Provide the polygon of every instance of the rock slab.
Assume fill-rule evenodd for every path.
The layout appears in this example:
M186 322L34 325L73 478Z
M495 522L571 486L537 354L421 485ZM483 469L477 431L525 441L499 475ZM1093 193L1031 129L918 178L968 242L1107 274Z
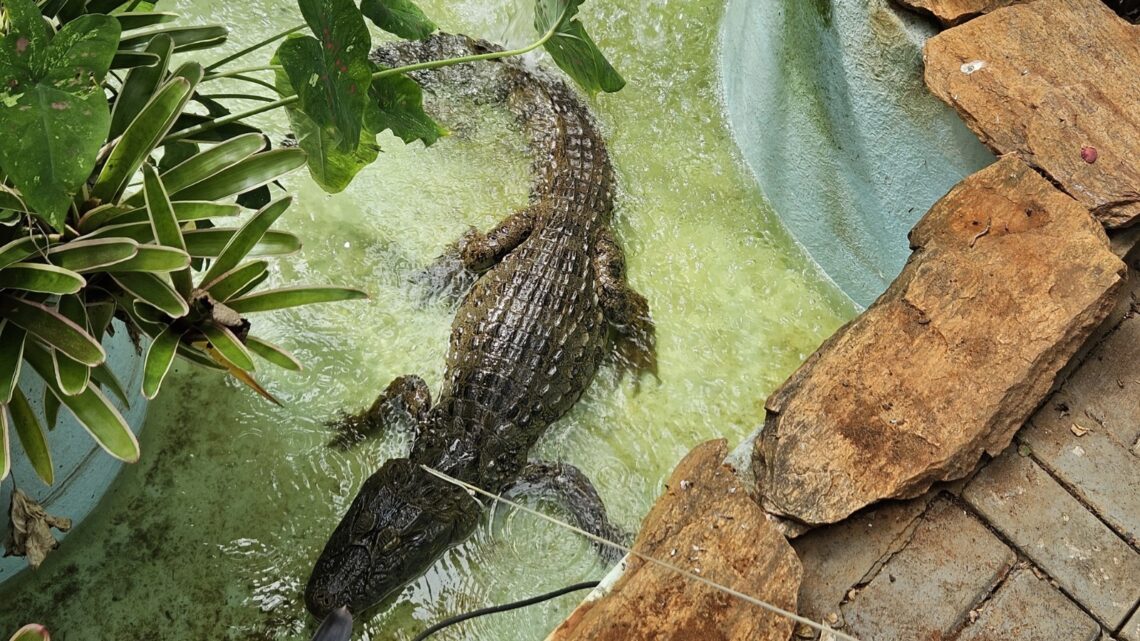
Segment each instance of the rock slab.
M768 521L729 467L722 465L728 451L724 439L699 445L679 464L667 482L667 491L656 503L645 520L633 550L667 562L787 610L794 611L803 568L789 544ZM630 556L625 571L604 598L583 604L549 637L549 641L732 641L743 638L752 641L787 641L793 632L793 622L670 570Z
M997 154L1012 153L1044 173L1090 210L1108 228L1124 227L1140 219L1140 165L1134 161L1140 145L1140 101L1136 97L1136 72L1140 67L1140 29L1117 16L1100 0L1040 0L1004 8L946 31L928 40L925 46L925 81L934 94L957 110L969 127Z
M1027 0L896 0L902 5L918 12L932 15L945 25L955 25L993 10Z
M1057 373L1113 308L1125 265L1108 249L1106 235L1081 205L1059 191L1012 155L965 179L933 207L909 234L913 253L902 273L867 311L831 337L768 399L765 425L752 453L759 494L767 511L808 524L833 523L880 499L913 497L925 492L936 481L960 478L973 469L984 451L996 456L1045 397Z
M1100 626L1079 608L1049 584L1047 580L1037 577L1030 568L1019 568L1012 573L985 605L977 619L957 637L957 641L993 641L997 640L1038 641L1097 641L1100 637Z

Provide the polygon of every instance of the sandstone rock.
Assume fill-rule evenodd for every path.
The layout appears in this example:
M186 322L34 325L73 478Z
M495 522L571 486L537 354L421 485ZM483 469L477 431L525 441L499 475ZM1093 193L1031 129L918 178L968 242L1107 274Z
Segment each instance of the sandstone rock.
M902 5L913 10L933 16L944 24L954 25L1002 7L1027 0L896 0Z
M768 399L766 423L754 449L754 471L765 509L810 524L833 523L880 499L918 496L936 481L960 478L973 469L983 452L997 455L1047 394L1056 374L1112 309L1125 265L1108 250L1105 234L1082 206L1056 189L1014 156L1007 156L963 181L933 207L910 233L913 255L901 274L873 306L834 335Z
M1136 72L1140 67L1140 30L1115 15L1101 0L1043 0L1014 5L960 25L926 41L926 82L933 93L956 109L981 140L999 154L1014 153L1031 166L1039 169L1090 210L1108 228L1124 227L1140 218L1140 165L1135 161L1140 149L1140 101L1136 97Z
M722 463L728 451L724 439L699 445L679 464L667 483L668 488L646 518L633 549L653 558L660 559L793 612L803 569L789 543L773 529L731 469ZM627 569L604 598L583 604L550 636L548 641L628 641L651 640L693 641L787 641L793 632L793 622L667 569L630 556Z

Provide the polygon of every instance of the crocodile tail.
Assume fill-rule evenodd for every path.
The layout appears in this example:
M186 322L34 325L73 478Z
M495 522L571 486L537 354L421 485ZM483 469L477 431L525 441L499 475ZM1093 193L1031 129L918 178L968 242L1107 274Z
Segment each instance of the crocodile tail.
M353 628L353 617L346 607L341 607L333 610L327 615L310 641L349 641Z

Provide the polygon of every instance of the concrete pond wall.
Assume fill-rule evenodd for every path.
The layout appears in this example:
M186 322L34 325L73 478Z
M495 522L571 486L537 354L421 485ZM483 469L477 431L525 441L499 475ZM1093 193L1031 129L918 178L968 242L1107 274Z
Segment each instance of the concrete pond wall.
M737 144L766 196L788 229L832 280L860 306L868 306L899 272L909 253L906 235L916 221L958 181L995 160L953 111L928 92L922 80L922 42L936 32L933 25L882 0L729 0L721 27L721 75L726 106Z
M124 465L103 451L65 408L60 408L57 425L47 435L55 470L55 484L48 487L36 475L16 438L11 439L12 472L0 485L0 536L6 536L9 526L9 509L14 482L32 498L42 504L49 514L71 519L75 528L96 506ZM143 357L137 352L124 327L119 321L114 321L116 332L103 341L110 367L126 390L130 404L127 408L112 395L107 394L136 434L141 430L146 414L147 403L141 392ZM43 421L43 381L26 367L21 370L20 384L38 416ZM28 567L22 557L0 557L0 584ZM61 540L69 535L54 532Z

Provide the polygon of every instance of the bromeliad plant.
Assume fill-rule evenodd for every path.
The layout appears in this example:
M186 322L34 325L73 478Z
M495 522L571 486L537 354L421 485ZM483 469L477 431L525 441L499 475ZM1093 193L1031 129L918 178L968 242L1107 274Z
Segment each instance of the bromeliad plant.
M406 142L432 143L444 132L423 110L421 88L406 73L456 64L519 55L542 47L587 93L618 91L625 83L594 44L576 15L583 0L535 0L536 41L523 48L383 69L367 58L372 45L365 18L398 37L412 39L428 37L437 27L409 0L297 0L306 22L206 66L194 61L171 67L172 54L213 48L227 39L224 26L174 26L174 14L153 12L154 2L129 0L0 0L0 279L0 480L10 471L9 426L13 427L41 480L52 483L51 459L42 425L18 380L25 365L45 381L43 405L50 430L61 406L68 408L104 449L124 461L138 460L138 442L106 395L128 397L106 364L101 342L116 317L150 340L144 366L143 394L154 397L176 356L229 373L272 400L254 379L255 356L290 370L301 367L288 353L252 335L245 314L307 304L362 298L360 291L338 288L294 288L254 291L269 276L269 263L259 257L296 252L301 241L289 233L268 229L290 204L288 196L273 200L269 187L278 177L306 163L313 179L328 192L338 192L378 156L377 134L388 129ZM273 149L248 118L285 107L300 148ZM282 39L270 65L218 70ZM205 91L223 80L272 90L276 96ZM257 100L263 105L235 113L223 103L230 99ZM242 225L224 223L245 209L255 210ZM274 83L255 77L257 72L274 72Z
M268 229L291 204L288 196L271 201L267 184L304 163L305 153L297 149L268 150L264 135L231 131L227 139L187 136L175 144L164 139L172 132L199 124L204 118L187 111L188 104L208 101L198 90L206 72L194 61L170 68L172 53L206 43L201 30L194 34L151 26L166 18L158 14L82 15L49 23L31 0L4 0L4 35L0 43L0 130L6 132L0 140L0 212L0 479L10 471L9 426L13 427L41 480L52 484L53 470L44 427L19 383L20 371L29 366L45 383L43 402L49 430L61 406L66 407L108 453L127 462L139 459L138 443L106 392L126 401L126 393L107 365L102 341L115 317L150 339L144 364L143 394L154 397L176 356L230 373L269 398L253 377L256 357L292 370L301 365L278 347L250 335L246 314L306 304L364 297L361 291L337 288L294 288L254 291L269 276L269 263L259 257L295 252L301 243L293 234ZM241 224L222 224L242 211L243 205L257 210ZM122 81L109 80L110 68L130 67Z

